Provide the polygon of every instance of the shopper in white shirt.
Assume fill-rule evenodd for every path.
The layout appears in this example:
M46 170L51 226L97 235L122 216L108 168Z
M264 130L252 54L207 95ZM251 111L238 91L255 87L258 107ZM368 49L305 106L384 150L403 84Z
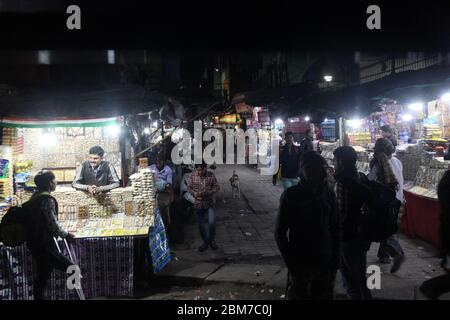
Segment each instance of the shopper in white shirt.
M398 208L395 208L397 217L404 199L403 192L403 187L404 181L403 177L402 164L398 159L393 156L395 148L390 140L385 138L381 138L376 141L374 152L374 157L370 164L371 171L368 176L369 180L377 181L391 188L396 191L396 198L400 201ZM398 241L398 236L393 235L381 242L378 252L378 257L382 263L389 263L389 257L391 256L395 259L391 269L391 273L396 273L405 259L405 255Z

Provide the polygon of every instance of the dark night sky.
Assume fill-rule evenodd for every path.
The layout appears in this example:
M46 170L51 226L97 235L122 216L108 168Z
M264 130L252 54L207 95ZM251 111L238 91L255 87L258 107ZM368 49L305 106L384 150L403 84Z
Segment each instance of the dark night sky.
M150 48L205 49L209 48L246 50L275 49L290 47L327 49L364 47L368 48L435 48L448 47L450 43L450 2L415 3L410 1L377 1L382 10L382 30L370 31L365 26L367 6L373 3L366 1L356 2L350 1L247 1L176 1L172 0L158 1L71 1L37 1L0 0L0 45L5 48L56 47L75 48L86 47L107 48L112 46L126 48ZM82 8L82 31L70 31L65 28L66 14L64 10L65 5L76 3Z

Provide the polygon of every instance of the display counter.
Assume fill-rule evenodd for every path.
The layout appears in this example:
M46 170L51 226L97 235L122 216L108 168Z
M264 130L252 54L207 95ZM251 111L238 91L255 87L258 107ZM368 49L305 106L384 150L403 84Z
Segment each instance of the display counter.
M418 237L432 244L437 247L440 247L439 235L440 215L440 210L439 203L437 199L421 195L405 190L404 192L406 204L405 205L405 211L401 223L401 232L410 237Z
M165 233L161 218L155 205L153 173L146 169L130 177L133 186L126 188L118 188L106 193L96 196L69 188L60 188L52 194L59 202L59 224L66 230L76 235L74 247L83 278L82 283L86 298L104 296L115 297L132 296L137 275L136 270L140 269L144 273L152 270L151 264L155 272L161 270L170 259L170 251L165 240ZM34 266L31 256L25 245L13 248L7 247L0 243L0 299L32 299L32 278ZM76 292L66 289L66 274L54 271L47 290L47 299L77 299ZM29 198L30 194L21 193L16 200L21 203Z
M134 289L134 277L136 268L144 261L135 261L134 253L140 242L145 241L148 237L127 236L122 237L85 238L77 239L73 247L77 257L83 278L81 283L87 299L94 297L132 297ZM35 267L30 253L24 244L19 247L11 248L0 244L0 300L28 300L33 298L33 274ZM63 300L78 299L76 291L67 289L67 274L54 270L45 293L46 299L55 300Z

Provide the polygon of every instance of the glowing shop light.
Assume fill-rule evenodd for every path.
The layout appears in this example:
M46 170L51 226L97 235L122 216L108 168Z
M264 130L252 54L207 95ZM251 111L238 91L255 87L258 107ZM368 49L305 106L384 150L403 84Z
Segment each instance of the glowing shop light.
M412 120L413 118L414 117L410 114L403 114L405 115L401 115L403 116L401 117L403 121L407 122Z
M448 102L450 102L450 91L449 93L445 93L441 98L441 100Z
M307 116L303 119L308 122L309 120L310 122L310 117L308 116Z
M413 103L408 106L408 107L410 110L417 111L423 111L423 103Z
M361 127L362 123L363 122L359 119L353 119L348 121L349 126L356 129L357 128Z
M329 120L330 119L326 118L325 117L324 122L328 122Z
M333 76L329 75L326 75L323 77L326 82L331 82L333 80Z
M280 125L281 125L285 122L283 120L278 118L278 119L275 120L275 124Z
M57 137L52 133L48 132L44 132L41 136L40 138L40 142L41 146L46 147L52 147L56 145L57 143Z
M107 133L111 136L117 136L120 132L120 127L117 125L110 125L112 126L107 126L106 129Z

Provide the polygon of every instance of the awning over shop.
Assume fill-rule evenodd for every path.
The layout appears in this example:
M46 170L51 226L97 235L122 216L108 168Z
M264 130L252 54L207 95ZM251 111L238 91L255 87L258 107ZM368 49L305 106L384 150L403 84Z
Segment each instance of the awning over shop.
M64 87L60 88L56 87L36 88L20 91L16 94L0 96L0 116L5 117L13 117L17 118L26 117L31 117L37 119L42 119L66 117L76 118L80 117L93 118L97 118L112 117L136 113L148 112L166 104L168 97L156 91L151 91L139 86L98 86L96 87Z
M37 128L58 127L100 127L118 125L120 120L116 117L111 118L64 118L47 120L26 118L6 118L0 119L0 126L4 127Z

